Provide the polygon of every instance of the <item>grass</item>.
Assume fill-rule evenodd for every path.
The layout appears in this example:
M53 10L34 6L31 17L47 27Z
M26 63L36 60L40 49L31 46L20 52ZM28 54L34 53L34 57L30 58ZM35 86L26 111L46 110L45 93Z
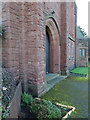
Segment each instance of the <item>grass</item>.
M76 77L72 76L74 77L69 77L63 80L57 84L50 90L45 94L41 96L41 98L52 101L53 102L57 102L61 104L72 106L74 106L76 109L74 113L72 114L72 118L87 118L88 114L88 78L80 77Z
M90 62L88 62L88 70L90 73Z
M71 73L84 74L84 75L88 74L88 67L79 67L71 71Z
M88 67L90 67L90 62L88 62Z

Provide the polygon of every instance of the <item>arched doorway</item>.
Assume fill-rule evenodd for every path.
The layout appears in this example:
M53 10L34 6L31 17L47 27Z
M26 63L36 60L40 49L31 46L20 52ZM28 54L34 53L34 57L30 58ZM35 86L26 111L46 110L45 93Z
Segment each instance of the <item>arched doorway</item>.
M47 19L46 22L46 73L60 73L60 40L59 42L60 38L58 32L57 27L55 23L52 19Z
M50 73L50 39L49 34L46 28L46 74L49 73Z

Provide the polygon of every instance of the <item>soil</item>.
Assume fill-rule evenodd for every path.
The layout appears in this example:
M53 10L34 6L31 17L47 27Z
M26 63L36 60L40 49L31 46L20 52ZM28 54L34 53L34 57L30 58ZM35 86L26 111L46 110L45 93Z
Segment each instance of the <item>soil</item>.
M19 119L21 120L21 118L29 118L27 119L33 118L30 113L29 110L30 109L26 106L21 105L21 111L19 115Z

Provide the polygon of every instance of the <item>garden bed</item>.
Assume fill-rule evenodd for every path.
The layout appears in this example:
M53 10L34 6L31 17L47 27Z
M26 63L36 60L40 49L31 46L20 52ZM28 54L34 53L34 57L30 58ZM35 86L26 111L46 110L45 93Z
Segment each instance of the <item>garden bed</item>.
M68 106L57 103L54 104L61 110L61 116L62 120L64 120L70 117L73 112L75 111L75 107L71 106ZM37 98L36 99L40 101L43 99Z
M21 96L22 90L21 83L22 82L18 83L17 88L16 86L15 92L12 99L5 110L3 110L2 118L18 118L18 117L20 110L20 106Z
M13 99L16 88L17 84L16 86L16 80L15 82L14 76L12 72L13 71L8 70L10 69L2 68L2 94L3 92L2 101L3 109L6 109L8 105L11 101Z
M67 118L70 118L71 114L75 111L75 107L72 107L72 106L66 106L66 105L62 105L62 104L56 103L56 104L61 110L63 112L63 109L65 111L67 109L67 113L64 116L62 116L62 120L68 119ZM64 109L65 109L65 110Z
M67 118L69 118L74 111L75 109L75 107L63 105L58 103L53 103L50 101L44 99L36 98L32 99L31 96L30 96L25 93L22 98L22 102L23 100L21 107L22 108L21 111L19 118L23 118L34 119L42 119L40 120L45 119L58 119L62 120L60 119L65 120Z

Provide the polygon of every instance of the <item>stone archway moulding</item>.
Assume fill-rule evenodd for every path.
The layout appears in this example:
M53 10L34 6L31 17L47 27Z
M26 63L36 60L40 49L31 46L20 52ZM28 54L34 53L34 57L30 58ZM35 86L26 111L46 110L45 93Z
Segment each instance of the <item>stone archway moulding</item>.
M48 18L47 20L46 18L46 29L49 35L50 39L51 46L50 49L50 54L51 52L50 57L50 64L51 68L50 66L50 72L53 73L60 73L60 35L55 22L52 18Z
M61 47L61 37L59 28L57 22L53 16L46 16L46 25L48 20L52 20L56 26L59 36L59 42Z

